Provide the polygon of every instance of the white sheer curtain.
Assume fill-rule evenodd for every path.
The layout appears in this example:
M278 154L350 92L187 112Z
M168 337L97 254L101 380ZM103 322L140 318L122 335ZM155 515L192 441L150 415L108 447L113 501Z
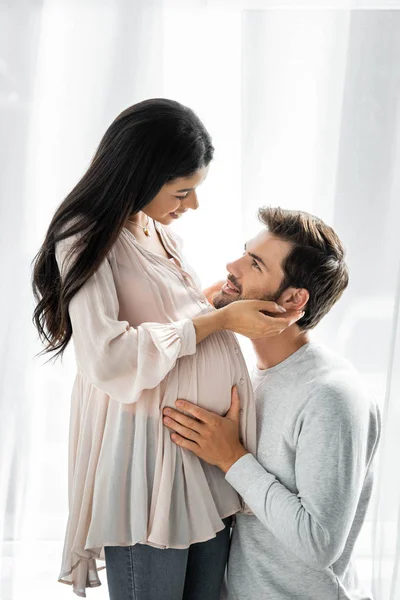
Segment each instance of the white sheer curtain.
M400 179L399 159L400 13L396 11L251 10L247 2L190 2L180 5L159 0L38 1L0 5L1 200L0 205L1 293L0 434L0 597L5 600L21 600L33 593L44 600L72 593L56 582L67 513L67 437L70 388L74 372L74 358L68 351L63 364L42 366L44 361L31 358L40 350L31 322L30 263L41 242L52 212L84 171L104 130L121 109L146 97L163 96L175 98L195 108L215 139L216 159L200 194L201 209L178 224L188 255L205 285L225 274L225 261L241 253L244 240L257 231L256 208L266 203L313 211L333 225L346 243L351 274L350 289L314 335L348 357L360 371L382 408L384 426L374 503L356 549L360 570L373 587L376 600L400 600L400 507L400 410L398 400L400 389L399 263ZM92 591L92 597L107 598L105 576L103 588ZM242 343L250 364L252 360L249 344Z

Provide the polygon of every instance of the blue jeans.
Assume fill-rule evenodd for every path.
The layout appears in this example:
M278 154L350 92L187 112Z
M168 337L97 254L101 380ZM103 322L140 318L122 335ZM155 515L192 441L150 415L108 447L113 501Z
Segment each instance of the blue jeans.
M226 528L217 533L216 537L204 542L192 544L188 549L159 549L143 544L123 547L119 546L105 546L106 569L110 600L219 600L222 583L229 550L231 517L223 519Z

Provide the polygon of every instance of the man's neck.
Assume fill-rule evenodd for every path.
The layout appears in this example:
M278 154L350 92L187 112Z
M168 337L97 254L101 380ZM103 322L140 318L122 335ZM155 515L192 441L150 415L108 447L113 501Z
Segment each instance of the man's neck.
M255 351L257 359L257 367L262 370L268 369L277 365L285 360L307 343L309 342L309 338L308 333L300 330L296 325L292 325L281 334L279 336L263 338L257 340L253 340L253 347Z

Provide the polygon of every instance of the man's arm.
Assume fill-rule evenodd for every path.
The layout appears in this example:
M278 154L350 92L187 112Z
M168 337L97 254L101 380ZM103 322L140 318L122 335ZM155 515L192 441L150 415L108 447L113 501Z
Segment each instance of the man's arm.
M314 568L321 569L332 565L341 554L353 522L367 469L376 449L379 433L379 415L372 409L369 414L358 391L350 386L342 385L320 390L319 394L309 402L305 410L297 447L295 471L298 494L294 494L278 481L274 475L266 471L253 455L248 454L239 459L226 473L226 479L235 488L263 525L269 529L279 541L302 560Z

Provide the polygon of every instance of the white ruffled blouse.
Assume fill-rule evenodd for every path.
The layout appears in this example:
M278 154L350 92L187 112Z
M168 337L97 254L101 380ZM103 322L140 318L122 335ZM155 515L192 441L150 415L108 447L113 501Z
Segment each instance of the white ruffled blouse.
M85 588L99 586L97 559L104 561L104 546L113 545L123 546L143 543L159 548L185 548L194 543L211 539L224 527L222 519L241 510L241 500L220 469L207 464L190 452L175 445L162 421L162 409L166 406L175 407L176 399L183 398L222 415L229 409L232 385L237 384L241 402L240 432L245 447L254 454L256 450L255 410L251 385L237 339L230 331L216 332L196 346L196 333L191 319L200 314L215 310L207 301L182 257L177 241L167 228L157 224L157 230L166 249L173 259L168 259L143 248L128 229L123 228L115 244L98 269L71 300L69 308L77 366L77 373L72 392L69 444L69 515L59 581L72 585L75 594L85 597ZM66 269L66 255L71 245L72 237L57 244L56 256L62 277Z

